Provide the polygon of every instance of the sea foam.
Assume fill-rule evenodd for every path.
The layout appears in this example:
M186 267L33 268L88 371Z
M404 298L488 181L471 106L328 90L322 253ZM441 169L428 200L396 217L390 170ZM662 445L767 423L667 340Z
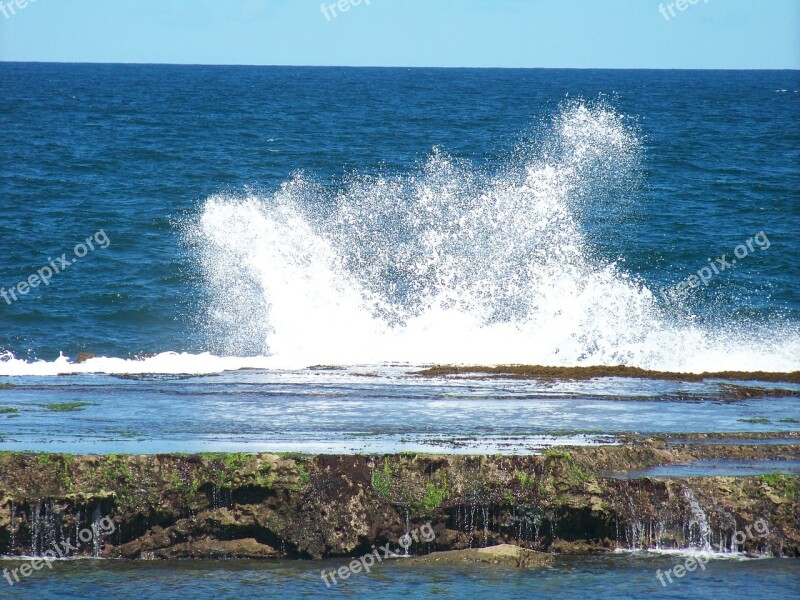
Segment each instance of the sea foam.
M8 356L0 361L0 374L41 374L79 371L194 373L240 368L299 368L319 364L531 364L555 366L626 365L662 371L791 371L800 369L800 335L797 327L782 323L758 324L732 319L703 326L682 306L665 306L643 279L599 255L586 232L584 219L601 204L624 219L626 199L635 194L642 151L636 127L607 105L577 102L565 105L533 143L522 144L501 168L490 173L434 149L426 161L410 173L390 175L351 175L332 190L299 173L270 194L253 191L210 196L183 226L188 245L202 275L205 300L196 318L212 353L199 355L168 353L142 360L95 359L78 366L65 361L26 363Z
M501 170L488 174L437 149L415 172L391 176L351 176L332 191L299 174L273 194L216 195L207 199L187 231L204 273L208 302L200 320L215 351L225 355L266 355L278 365L411 363L584 365L617 364L686 372L730 370L792 370L800 367L797 330L732 321L712 329L695 325L691 316L665 308L644 281L612 262L602 261L585 233L583 219L598 203L623 204L638 181L641 147L635 127L607 105L575 102L563 107L534 146L521 146Z

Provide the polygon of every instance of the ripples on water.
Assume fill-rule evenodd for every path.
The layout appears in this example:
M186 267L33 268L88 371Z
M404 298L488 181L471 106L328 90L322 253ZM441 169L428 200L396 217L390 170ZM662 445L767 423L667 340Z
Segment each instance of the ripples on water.
M52 571L40 571L13 587L14 598L44 600L70 598L112 597L117 599L180 600L187 598L218 598L222 600L245 598L284 599L329 598L333 595L362 598L480 598L509 600L537 598L559 599L590 598L621 600L648 598L686 598L715 600L745 591L751 598L794 598L800 576L800 564L795 560L767 559L738 561L711 560L704 571L691 572L667 587L661 586L655 571L668 569L684 560L679 556L614 555L594 558L558 558L553 566L545 569L515 570L498 567L405 567L401 564L375 569L370 575L359 574L329 591L319 576L322 569L332 570L346 563L337 561L288 563L273 562L211 561L137 563L85 560L54 563ZM2 561L1 567L16 566L16 561Z
M17 411L0 416L4 449L86 452L297 451L313 453L393 452L528 453L553 444L611 443L610 434L625 432L680 434L694 432L787 432L797 430L800 419L800 385L792 383L733 383L714 381L687 382L614 378L579 381L551 381L420 377L407 367L362 368L289 371L241 371L197 377L77 375L64 377L14 377L15 388L0 390L0 405ZM86 402L75 412L53 412L47 408L53 403Z

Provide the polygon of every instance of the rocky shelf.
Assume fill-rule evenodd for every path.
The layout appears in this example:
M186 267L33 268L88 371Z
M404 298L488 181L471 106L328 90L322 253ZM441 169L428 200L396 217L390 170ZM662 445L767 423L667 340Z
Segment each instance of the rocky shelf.
M800 476L774 474L738 477L663 478L618 479L610 473L702 459L797 459L797 444L745 445L732 438L730 444L668 443L663 439L630 437L621 446L556 448L534 456L471 456L408 454L371 456L353 455L241 454L87 455L0 453L0 552L7 555L40 555L59 543L72 555L131 558L300 558L359 557L389 543L393 549L407 532L427 526L436 535L410 540L408 553L416 555L510 544L543 553L594 553L625 549L692 547L800 558ZM106 536L95 526L100 518L113 525ZM79 535L84 530L94 531L91 543ZM759 521L766 526L755 536L752 525ZM486 556L472 553L467 559L482 561Z

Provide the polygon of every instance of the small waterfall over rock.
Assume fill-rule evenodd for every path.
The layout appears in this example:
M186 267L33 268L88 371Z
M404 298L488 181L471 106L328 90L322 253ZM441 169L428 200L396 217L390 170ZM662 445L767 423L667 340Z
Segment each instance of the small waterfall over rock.
M690 517L687 524L686 535L686 539L690 546L705 551L711 551L711 530L706 513L700 505L692 490L687 486L683 486L683 494L687 501L690 511Z
M90 507L72 507L60 504L50 499L42 498L28 502L20 503L9 503L8 536L5 540L3 554L11 556L39 556L56 555L60 557L79 555L88 555L98 558L103 555L104 543L104 536L108 533L101 524L106 512L100 504Z
M29 551L30 555L38 556L58 542L62 539L63 520L63 516L60 511L53 509L50 502L40 500L33 504L30 508L29 526L30 530L30 542Z
M102 541L101 534L98 524L103 515L98 505L92 513L92 525L91 529L92 535L92 556L98 559L101 555L102 547Z
M623 518L617 525L617 546L633 550L690 550L713 552L718 548L723 552L727 551L728 543L736 528L736 520L730 512L717 505L715 501L702 494L698 497L699 492L686 483L679 484L669 483L662 489L643 482L630 482L621 484L619 490L622 502L616 506Z
M409 510L406 506L405 513L405 532L404 536L408 541L408 545L404 545L404 555L409 557L409 548L411 539L410 532L410 527Z

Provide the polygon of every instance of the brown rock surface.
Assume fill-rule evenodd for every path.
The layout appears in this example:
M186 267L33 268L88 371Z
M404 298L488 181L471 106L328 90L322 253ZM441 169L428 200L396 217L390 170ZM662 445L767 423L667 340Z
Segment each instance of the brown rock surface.
M690 439L675 445L632 437L628 443L615 446L561 448L530 456L384 455L311 456L267 454L133 455L77 456L58 454L0 453L0 553L15 555L41 553L45 543L74 538L77 531L108 515L116 527L100 544L102 556L131 558L270 557L296 558L357 557L388 542L395 544L404 533L430 523L437 537L431 542L416 540L410 549L411 554L473 549L472 556L480 547L511 545L542 552L584 553L609 551L615 548L686 547L699 509L715 543L729 544L733 533L762 519L770 526L767 535L746 538L739 550L785 556L800 556L800 477L775 474L741 477L615 479L608 473L712 458L798 458L796 444L693 443ZM92 553L95 544L86 544L78 554Z
M441 565L474 564L478 563L511 566L519 568L527 568L547 566L553 562L553 555L546 553L533 551L510 544L501 544L495 546L473 549L456 550L437 552L404 560L405 563L412 565Z

